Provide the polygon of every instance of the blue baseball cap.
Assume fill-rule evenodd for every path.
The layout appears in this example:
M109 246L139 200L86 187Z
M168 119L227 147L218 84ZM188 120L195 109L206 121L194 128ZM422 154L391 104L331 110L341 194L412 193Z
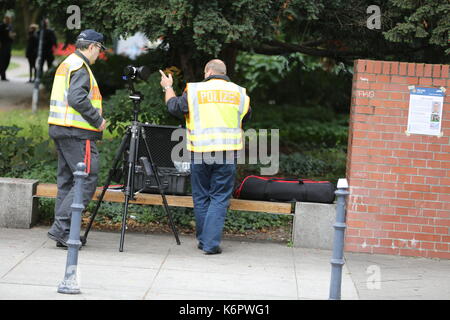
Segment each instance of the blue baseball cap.
M78 35L77 40L82 41L97 43L101 45L102 50L106 50L106 48L103 43L104 41L104 35L92 29L88 29L83 31Z

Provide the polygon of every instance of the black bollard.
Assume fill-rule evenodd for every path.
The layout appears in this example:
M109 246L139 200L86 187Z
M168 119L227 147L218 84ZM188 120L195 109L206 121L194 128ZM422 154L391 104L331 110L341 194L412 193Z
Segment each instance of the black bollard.
M77 165L77 169L74 173L75 184L74 188L74 199L71 206L72 210L71 224L70 229L69 239L67 243L68 251L66 267L64 280L59 285L57 290L59 293L70 294L77 294L81 293L80 287L78 282L77 273L78 253L81 246L80 236L81 222L81 214L84 209L82 198L83 188L83 181L88 175L85 171L86 165L80 161Z

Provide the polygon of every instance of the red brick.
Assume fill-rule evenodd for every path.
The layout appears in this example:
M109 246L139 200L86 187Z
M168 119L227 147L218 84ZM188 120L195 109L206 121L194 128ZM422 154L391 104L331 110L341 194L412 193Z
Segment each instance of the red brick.
M439 78L441 75L441 65L433 65L433 77L435 78Z
M425 241L433 241L435 242L440 241L441 236L437 235L427 234L421 233L417 233L415 234L414 235L416 240Z
M425 211L424 209L422 213L424 217L436 217L436 210L432 210L426 209ZM428 200L430 199L426 199L424 200Z
M399 71L400 76L401 75L406 75L407 73L407 63L402 63L401 61Z
M391 64L393 63L385 61L383 63L383 69L382 73L385 74L389 74L390 72Z
M435 232L434 228L435 229L433 226L421 226L421 230L418 232L429 233L431 234Z
M411 192L410 197L411 199L418 200L423 200L423 197L424 193L422 192Z
M426 161L424 160L417 159L413 159L413 166L416 167L426 167Z
M426 250L434 250L435 246L435 243L429 242L421 242L420 244L420 248Z
M414 232L412 233L419 232L421 231L421 226L417 225L409 224L407 224L407 230L410 232Z
M399 254L399 250L398 248L384 247L374 247L373 249L373 253L378 254L382 254L397 255Z
M420 78L419 81L419 85L426 86L431 86L432 84L432 79L430 78Z
M428 146L427 151L436 152L441 152L441 145L433 144L428 144Z
M420 77L423 76L424 68L424 64L416 64L416 76Z
M374 73L374 67L375 61L369 60L366 63L366 72L369 73Z
M399 62L391 62L391 70L390 74L398 74L399 70Z
M376 81L379 82L384 82L389 83L391 81L391 77L388 75L380 74L382 75L377 75L376 77Z
M436 219L434 220L436 225L439 226L446 226L450 227L450 219Z
M357 71L358 72L365 72L366 64L366 62L368 61L359 59L355 61L355 68Z
M449 235L450 233L450 228L446 227L435 227L435 234Z
M369 89L372 90L383 90L385 85L387 84L381 83L370 83Z
M374 97L378 99L388 99L390 94L389 92L380 91L376 91Z
M418 256L422 257L426 255L426 251L422 251L410 249L400 249L400 255L409 256Z
M434 160L449 161L450 161L450 154L448 153L434 153Z
M376 218L377 221L397 222L400 222L400 217L395 215L377 215Z
M392 169L392 173L401 174L417 175L418 170L417 168L405 167L394 167L390 169Z
M428 184L439 184L439 178L433 177L425 177L425 183Z
M424 72L423 76L426 77L431 77L432 75L432 65L430 64L425 64L424 71Z
M433 169L418 168L418 173L416 174L427 176L436 177L440 177L444 176L446 172L445 170Z
M450 204L450 194L441 194L438 196L438 200L442 202ZM450 208L450 205L449 206Z
M406 84L402 84L391 83L387 84L384 84L382 88L387 91L393 91L404 92L408 92L408 87Z
M450 76L449 72L450 66L448 65L442 65L441 76L443 78L449 78Z
M373 72L377 74L381 73L382 71L382 62L380 61L375 61L374 68Z
M407 82L408 85L418 85L419 83L419 78L415 77L408 77L406 82Z
M445 243L436 243L435 245L435 249L438 251L449 251L449 244Z
M398 83L405 84L407 83L407 79L406 77L398 76L392 76L391 81L389 82L394 83Z
M413 63L408 63L408 76L414 76L415 74L415 64Z
M421 176L411 176L411 183L414 184L423 184L421 185L425 184L425 177ZM427 186L429 191L429 187L431 186Z
M435 252L433 251L429 251L427 252L428 256L426 257L433 258L446 259L450 259L450 252L443 252L439 251Z
M366 223L365 221L353 220L349 220L351 221L347 221L347 225L352 228L364 228L366 227Z
M427 224L429 220L428 218L418 217L403 216L402 218L401 216L401 221L402 223L419 224Z
M444 79L433 79L433 83L432 81L433 86L439 87L447 85L446 84L446 80Z

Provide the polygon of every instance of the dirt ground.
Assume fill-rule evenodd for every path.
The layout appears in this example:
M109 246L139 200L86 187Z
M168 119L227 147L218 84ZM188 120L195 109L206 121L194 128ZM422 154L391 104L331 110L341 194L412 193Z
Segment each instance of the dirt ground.
M260 241L265 241L278 242L287 244L291 244L292 223L286 226L269 228L265 228L258 230L250 230L231 232L233 231L224 231L223 238L226 239ZM149 223L145 224L139 223L132 219L129 219L127 225L127 232L147 233L158 234L172 234L172 231L168 223L164 222ZM95 220L92 226L92 230L118 232L121 230L121 223L113 223L110 221L101 222ZM180 235L194 235L194 229L182 228L176 226L177 230ZM82 218L82 228L86 229L88 225L90 216L89 214L84 214ZM48 221L42 221L38 224L48 226L52 223Z

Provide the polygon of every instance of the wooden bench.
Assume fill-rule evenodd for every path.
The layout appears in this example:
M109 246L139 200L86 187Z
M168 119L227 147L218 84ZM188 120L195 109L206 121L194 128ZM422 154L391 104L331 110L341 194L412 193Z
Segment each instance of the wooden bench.
M229 209L235 210L270 213L277 214L283 214L294 215L294 205L290 203L283 203L263 201L259 201L235 199L231 199ZM161 194L154 194L140 193L136 195L136 200L130 201L130 204L153 205L163 205ZM191 196L184 196L166 195L167 202L169 206L180 207L186 207L193 208L193 201ZM34 197L56 198L57 190L57 184L38 184ZM125 198L123 192L119 191L113 191L107 190L102 201L115 202L124 202ZM102 191L97 189L92 199L94 200L98 200Z
M231 199L229 209L234 210L289 215L293 216L292 240L294 247L303 247L321 249L332 249L333 236L334 232L333 225L335 221L336 208L334 204L309 203L305 202L288 203L235 199ZM13 228L30 228L36 221L38 217L38 212L37 208L38 198L56 198L57 192L57 184L41 184L38 180L7 178L0 178L0 216L0 227ZM137 194L136 199L129 202L134 204L149 205L163 205L160 194ZM192 196L182 196L166 195L168 206L193 208ZM108 190L102 200L110 202L124 202L124 194L120 191ZM92 200L98 200L102 190L97 190Z

